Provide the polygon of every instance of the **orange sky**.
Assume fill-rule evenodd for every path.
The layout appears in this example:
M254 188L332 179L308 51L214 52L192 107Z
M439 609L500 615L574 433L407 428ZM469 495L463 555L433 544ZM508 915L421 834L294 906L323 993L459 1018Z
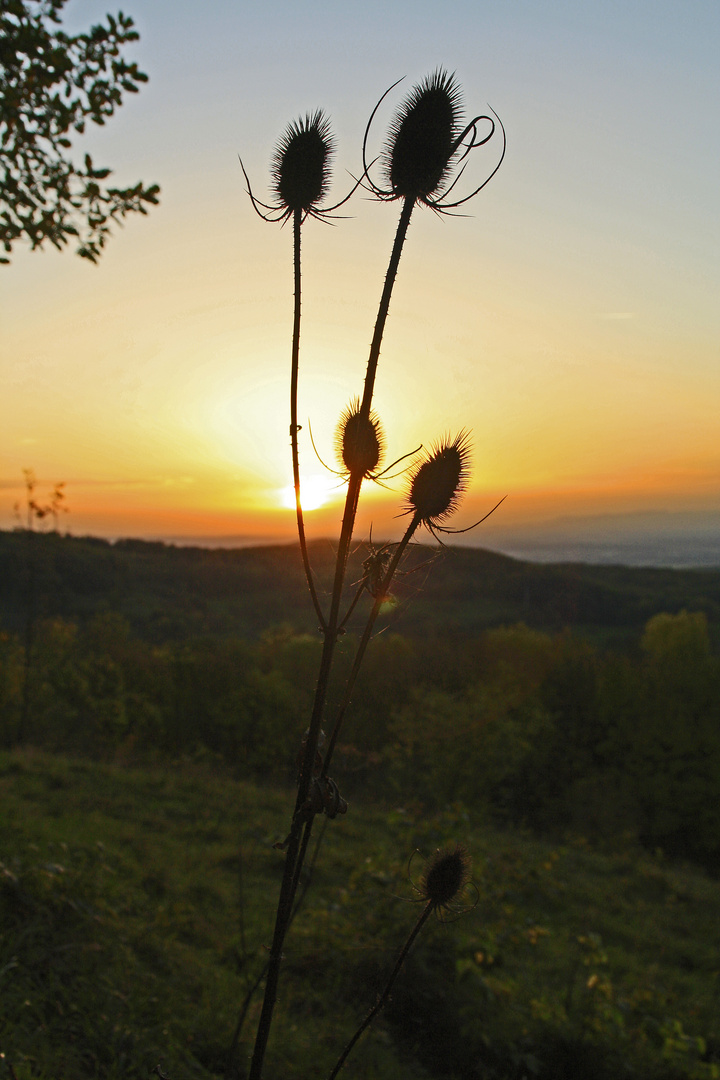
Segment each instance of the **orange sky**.
M406 87L441 62L456 70L473 116L490 99L508 130L508 156L497 176L469 207L470 217L444 218L416 210L403 256L379 368L375 405L386 430L389 460L464 427L474 434L474 479L457 525L467 525L507 493L496 519L506 526L564 515L659 509L720 509L720 346L717 173L718 75L707 40L717 22L715 5L700 3L692 26L668 3L650 9L633 1L611 12L568 15L563 5L490 5L482 19L471 5L454 3L463 31L450 19L407 41L400 11L393 14L380 52L362 44L340 66L324 60L329 42L344 40L354 15L326 12L325 41L301 60L291 48L294 9L282 3L243 26L224 7L199 23L194 5L160 3L137 15L142 38L138 55L152 82L88 143L97 159L119 168L118 180L160 181L162 205L116 233L96 269L70 254L18 252L1 276L0 527L11 528L24 468L33 467L44 489L66 480L71 531L116 536L293 535L293 513L281 504L290 479L288 388L292 289L290 231L258 220L244 196L237 151L264 193L269 156L285 124L306 109L326 104L338 132L337 191L357 167L365 119L387 84L407 73ZM336 418L359 389L398 208L357 197L335 228L309 221L304 232L303 342L300 399L302 465L308 476L324 474L308 439L309 424L322 459L332 465ZM394 493L370 489L360 528L390 531L403 499L401 478ZM336 489L329 505L307 514L311 534L334 533L343 491ZM91 0L71 0L66 10L85 25L105 11ZM469 166L476 178L493 158L478 153ZM191 56L200 70L191 88L184 77ZM255 53L274 35L261 69ZM273 92L258 92L260 71Z

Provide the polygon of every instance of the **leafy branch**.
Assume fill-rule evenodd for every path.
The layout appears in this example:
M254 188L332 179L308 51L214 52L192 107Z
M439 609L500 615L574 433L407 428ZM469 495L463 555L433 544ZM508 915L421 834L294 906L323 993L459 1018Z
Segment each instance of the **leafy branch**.
M26 240L33 251L48 242L61 251L71 238L77 239L76 254L97 263L112 226L134 212L145 214L148 206L158 204L159 186L139 183L123 188L102 186L112 170L96 167L88 153L80 167L67 156L73 133L83 134L88 120L101 126L122 105L125 93L136 93L149 77L122 56L122 46L139 39L133 20L121 12L86 32L71 36L58 28L64 0L5 0L0 11L0 242L8 256L17 241Z

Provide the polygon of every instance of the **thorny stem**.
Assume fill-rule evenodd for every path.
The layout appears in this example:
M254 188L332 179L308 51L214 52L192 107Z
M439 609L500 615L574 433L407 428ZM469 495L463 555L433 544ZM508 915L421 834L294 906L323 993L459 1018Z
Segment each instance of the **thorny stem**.
M352 600L340 624L340 629L345 627L362 596L365 590L365 580L363 579L360 583Z
M228 1056L229 1065L226 1074L228 1080L239 1080L241 1074L238 1067L237 1054L240 1036L253 997L265 976L267 969L267 964L260 971L248 989L240 1009Z
M329 615L327 623L313 710L301 771L297 809L301 807L308 794L327 694L327 689L339 625L339 615L347 563L364 473L353 472L350 476L336 559L336 567ZM407 196L402 208L379 306L366 373L361 411L367 419L370 414L374 384L382 339L394 283L415 200Z
M295 813L289 837L283 877L276 916L275 929L268 962L267 977L263 1002L249 1074L249 1080L261 1080L263 1062L276 999L283 944L289 925L292 910L293 892L297 879L295 875L302 824Z
M355 683L368 645L371 638L374 625L383 603L387 596L392 579L409 542L420 524L420 516L416 512L405 534L397 546L370 612L366 626L358 646L352 668L348 677L343 697L337 711L334 727L322 767L322 774L327 775L346 710L350 702Z
M416 938L436 905L431 899L426 905L416 924L401 951L392 972L382 993L344 1050L330 1075L328 1080L335 1080L350 1053L364 1032L384 1006L390 994L391 989Z
M227 1073L228 1080L239 1080L240 1075L237 1065L237 1054L240 1036L253 997L268 971L268 961L262 968L250 986L241 1007L231 1043L228 1059L229 1063ZM290 918L289 925L293 922L301 907L312 880L313 873L325 832L328 818L325 818L319 836L317 837L308 873L303 883L302 890L293 907ZM302 841L301 856L304 857L311 836L312 819L306 823ZM295 881L295 889L299 882Z
M408 230L410 219L415 203L414 197L408 195L404 201L384 285L375 326L366 373L363 398L361 405L361 415L367 418L370 412L376 372L384 329L388 313L390 301L405 238Z
M300 812L308 797L327 695L328 685L339 628L339 615L347 563L362 482L365 474L352 473L349 479L344 512L336 559L335 575L328 618L322 621L324 639L312 713L301 766L295 809L288 839L285 864L268 967L267 981L248 1080L261 1080L263 1064L276 1000L283 945L289 927L294 899L303 859L300 849L303 820ZM402 208L379 306L366 374L360 414L369 417L380 349L394 283L415 199L407 196ZM294 425L296 429L297 417L295 412Z
M299 431L297 409L301 309L301 238L302 210L295 210L293 217L294 308L291 371L290 431L291 439L293 475L298 533L301 553L304 569L313 604L321 626L325 629L325 620L318 599L309 562L301 499L299 465L298 435Z

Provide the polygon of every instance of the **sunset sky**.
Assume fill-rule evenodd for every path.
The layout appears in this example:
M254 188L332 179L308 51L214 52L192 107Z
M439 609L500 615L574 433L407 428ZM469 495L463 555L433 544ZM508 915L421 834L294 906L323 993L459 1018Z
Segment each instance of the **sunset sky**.
M112 181L160 183L161 206L117 229L97 267L71 253L15 251L10 267L0 267L0 528L12 528L24 467L36 470L41 497L56 481L66 481L71 532L156 537L244 536L293 538L294 516L282 496L291 480L288 389L292 303L291 229L261 222L245 196L240 153L259 197L265 197L272 149L288 122L320 106L329 113L337 139L332 196L342 197L359 171L363 130L375 103L392 82L404 75L371 132L371 153L378 153L393 104L439 65L457 73L468 119L492 106L505 123L509 149L499 173L458 218L416 209L400 267L379 368L375 405L386 431L389 460L462 428L473 430L473 482L455 524L468 525L505 494L501 524L542 522L555 517L651 510L720 510L720 6L716 0L605 0L467 0L264 1L126 0L142 39L126 51L151 78L106 126L77 139L72 152L113 168ZM315 457L308 430L324 460L334 466L333 433L340 412L361 389L374 319L399 208L358 194L335 227L309 220L303 234L304 289L300 400L302 465L310 488L323 476L325 506L307 513L311 535L336 535L343 490ZM361 529L388 536L403 502L402 477L390 492L369 485ZM105 0L68 0L66 28L84 29L116 9ZM471 156L466 190L478 185L497 160L493 145Z

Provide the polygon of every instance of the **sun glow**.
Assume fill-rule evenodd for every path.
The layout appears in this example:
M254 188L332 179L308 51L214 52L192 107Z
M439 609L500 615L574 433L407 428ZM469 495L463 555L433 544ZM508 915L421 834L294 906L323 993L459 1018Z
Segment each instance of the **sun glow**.
M335 501L342 495L343 487L335 477L319 474L313 474L301 478L301 498L303 509L306 512L321 508L331 501ZM291 509L295 507L295 494L293 484L281 489L280 498L283 506Z

